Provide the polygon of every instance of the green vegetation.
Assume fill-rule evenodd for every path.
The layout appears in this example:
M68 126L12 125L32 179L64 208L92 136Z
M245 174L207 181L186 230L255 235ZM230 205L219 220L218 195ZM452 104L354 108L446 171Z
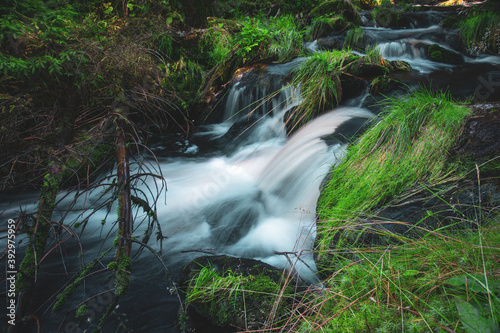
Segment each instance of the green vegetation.
M296 123L305 122L326 109L331 108L339 103L342 97L342 89L340 77L345 65L357 57L345 51L330 51L315 54L304 61L296 71L294 82L301 85L303 102L296 111Z
M361 27L356 27L354 28L349 30L346 36L343 47L346 49L359 49L361 48L364 35L363 30Z
M377 205L385 203L417 183L431 184L442 180L451 172L446 167L446 153L453 143L464 118L469 112L467 108L455 105L446 94L422 90L400 100L391 100L383 119L364 134L358 143L350 148L345 159L331 174L331 180L324 188L319 203L320 222L318 237L319 241L318 250L327 249L335 236L335 228L342 226L348 221L354 221Z
M463 57L459 54L453 51L444 48L436 44L434 44L430 46L428 50L429 54L431 60L438 62L446 63L451 64L460 64L464 62Z
M467 233L439 232L427 232L425 236L417 240L407 240L397 245L385 247L338 247L330 253L336 258L331 264L332 269L324 282L325 286L324 295L312 300L312 305L301 325L295 332L412 332L449 331L458 332L495 331L500 319L500 304L498 296L498 287L500 279L495 272L500 255L498 225L480 230L471 230ZM385 234L386 238L391 238L391 234Z
M474 11L472 16L464 20L459 23L459 33L462 40L468 48L470 52L475 52L480 51L500 54L500 16L498 13L491 11L482 11L476 12Z
M301 87L303 103L290 113L295 126L302 125L322 112L339 105L344 97L372 79L372 93L387 93L395 84L390 71L411 69L406 62L387 62L375 47L367 47L365 58L350 54L351 49L362 50L365 43L358 9L376 9L371 13L378 26L395 28L405 26L404 5L393 6L389 0L299 0L183 1L177 0L75 1L3 0L0 13L0 190L34 186L41 190L38 212L22 214L17 232L27 234L26 254L20 265L15 290L29 296L27 291L45 287L35 278L41 262L49 252L58 252L66 239L76 238L75 227L83 232L98 210L107 211L101 224L117 222L126 205L113 206L127 185L133 188L125 203L142 209L147 226L140 242L135 234L118 234L112 247L84 263L82 256L81 270L66 282L65 288L53 297L52 311L74 313L83 330L93 328L98 332L117 307L119 298L125 296L133 280L132 257L122 244L140 243L133 255L144 249L155 231L158 242L163 239L152 193L135 190L133 185L151 176L164 179L139 161L137 176L110 179L97 203L87 199L80 220L51 220L59 190L79 186L77 197L101 185L93 183L102 169L115 162L118 132L125 146L135 141L138 156L148 147L148 139L179 125L188 134L191 126L219 101L234 74L271 63L283 63L305 54L302 42L334 34L345 36L344 50L314 53L284 80ZM187 288L186 302L221 326L233 325L250 330L280 330L289 332L423 332L433 331L471 332L477 327L482 332L499 330L500 313L498 264L500 260L498 214L493 208L487 216L480 205L469 207L475 217L466 216L434 190L475 171L477 160L451 159L448 154L470 109L453 102L447 94L420 90L405 98L388 100L380 120L348 148L347 157L332 171L319 199L316 255L324 286L303 294L268 272L246 275L203 266ZM442 25L460 29L459 36L471 52L500 53L500 21L498 11L464 8L465 19L450 18ZM429 192L457 215L443 218L441 212L427 211L439 227L429 231L423 220L410 227L409 221L380 221L376 213L414 192ZM68 310L69 297L77 298L81 284L104 274L113 276L113 299L100 314L100 322L92 321L87 300ZM463 62L461 56L433 44L428 48L431 60L454 64ZM476 168L497 182L500 158ZM20 318L35 318L30 297L20 302ZM405 234L389 231L383 223L411 229Z
M199 312L208 316L218 325L223 326L231 325L248 329L255 329L261 327L274 312L277 319L285 314L287 300L293 293L293 289L289 286L284 286L272 280L270 276L263 274L256 276L251 275L245 276L233 273L229 268L220 273L212 267L203 267L191 281L188 287L186 299L187 304L193 304Z

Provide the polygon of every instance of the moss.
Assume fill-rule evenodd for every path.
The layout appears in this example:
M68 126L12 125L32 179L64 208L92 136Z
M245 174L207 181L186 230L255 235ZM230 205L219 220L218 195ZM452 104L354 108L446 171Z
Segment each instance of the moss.
M405 22L403 15L401 11L393 8L387 7L379 7L373 11L373 17L376 23L380 27L385 27L398 28L403 26Z
M309 17L313 18L317 18L322 16L329 17L341 15L348 21L356 25L361 25L361 19L356 9L350 1L340 0L334 0L332 1L327 1L323 2L310 11Z
M442 47L437 44L434 44L429 47L428 52L429 57L432 61L450 64L460 64L464 62L463 57L459 54L453 51L446 49Z
M97 262L97 259L86 266L86 267L79 275L75 280L75 281L65 288L65 290L60 294L56 296L56 301L52 309L53 312L58 312L66 302L76 289L83 281L93 268ZM101 257L102 258L103 254Z
M76 312L75 318L77 319L82 318L87 315L88 309L87 305L85 304L84 304L78 308Z
M454 28L458 28L460 23L461 22L463 18L459 16L451 16L449 17L444 19L440 24L441 27L446 28L450 28L450 29Z

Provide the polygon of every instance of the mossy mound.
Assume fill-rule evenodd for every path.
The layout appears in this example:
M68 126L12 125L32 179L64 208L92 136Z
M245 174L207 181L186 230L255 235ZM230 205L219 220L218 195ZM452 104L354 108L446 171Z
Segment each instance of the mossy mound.
M377 26L382 27L389 28L387 27L394 28L402 28L407 27L408 23L404 18L402 11L393 8L385 7L381 7L378 9L374 10L373 14L373 18L377 25Z
M446 28L452 29L453 28L458 28L461 21L462 21L463 17L459 16L450 16L450 17L443 19L443 20L440 24L441 27Z
M334 0L332 1L327 1L323 2L310 11L309 17L313 18L317 18L323 16L329 17L341 15L345 20L354 24L355 25L361 25L361 19L359 14L357 10L350 1L340 0Z
M296 280L291 279L284 283L288 274L258 260L238 258L226 256L204 256L196 259L186 265L182 270L180 282L182 288L186 293L186 302L191 308L214 324L220 327L235 327L247 330L256 330L264 327L270 318L275 323L280 317L285 315L291 300L295 293Z
M437 62L456 65L464 63L463 57L459 54L453 51L444 48L436 44L434 44L429 47L428 51L428 55L431 60Z

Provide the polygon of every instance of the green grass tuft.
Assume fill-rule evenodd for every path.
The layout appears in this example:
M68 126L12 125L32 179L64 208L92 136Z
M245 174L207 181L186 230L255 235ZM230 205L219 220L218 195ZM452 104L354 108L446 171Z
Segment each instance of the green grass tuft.
M368 213L374 207L395 197L406 189L418 183L432 183L443 179L449 172L445 166L447 151L453 143L465 116L469 113L469 109L455 104L447 94L421 90L401 100L391 99L383 120L373 126L359 141L356 145L351 146L345 159L331 174L331 179L323 190L318 209L320 221L319 230L320 248L327 248L335 235L330 229L342 226L348 221L353 221L362 214Z
M335 107L341 101L342 95L342 90L340 78L345 65L357 57L345 51L338 51L334 50L315 54L303 62L295 72L294 83L301 85L303 102L297 109L295 113L295 125L299 123L306 122L326 109Z
M469 49L470 52L476 52L480 51L500 54L500 15L492 11L479 12L480 13L460 22L459 25L459 34L462 40Z

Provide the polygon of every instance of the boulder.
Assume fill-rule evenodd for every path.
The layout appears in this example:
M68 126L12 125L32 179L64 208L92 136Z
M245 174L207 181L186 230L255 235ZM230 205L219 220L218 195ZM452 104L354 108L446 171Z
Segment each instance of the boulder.
M321 3L313 9L311 11L309 15L311 18L315 18L323 16L330 17L341 14L344 19L356 25L361 25L361 19L359 14L356 8L350 1L342 0L333 0L331 1L325 1Z
M179 282L182 290L186 293L186 302L191 310L206 318L209 322L220 327L231 327L243 330L258 330L264 328L268 320L273 317L273 310L276 317L284 315L296 291L297 281L292 278L287 280L288 273L257 260L223 256L206 256L195 259L186 265L182 270Z
M434 44L428 47L428 56L430 60L443 63L456 65L463 64L464 62L463 56L458 53L448 49L444 48L437 44Z

